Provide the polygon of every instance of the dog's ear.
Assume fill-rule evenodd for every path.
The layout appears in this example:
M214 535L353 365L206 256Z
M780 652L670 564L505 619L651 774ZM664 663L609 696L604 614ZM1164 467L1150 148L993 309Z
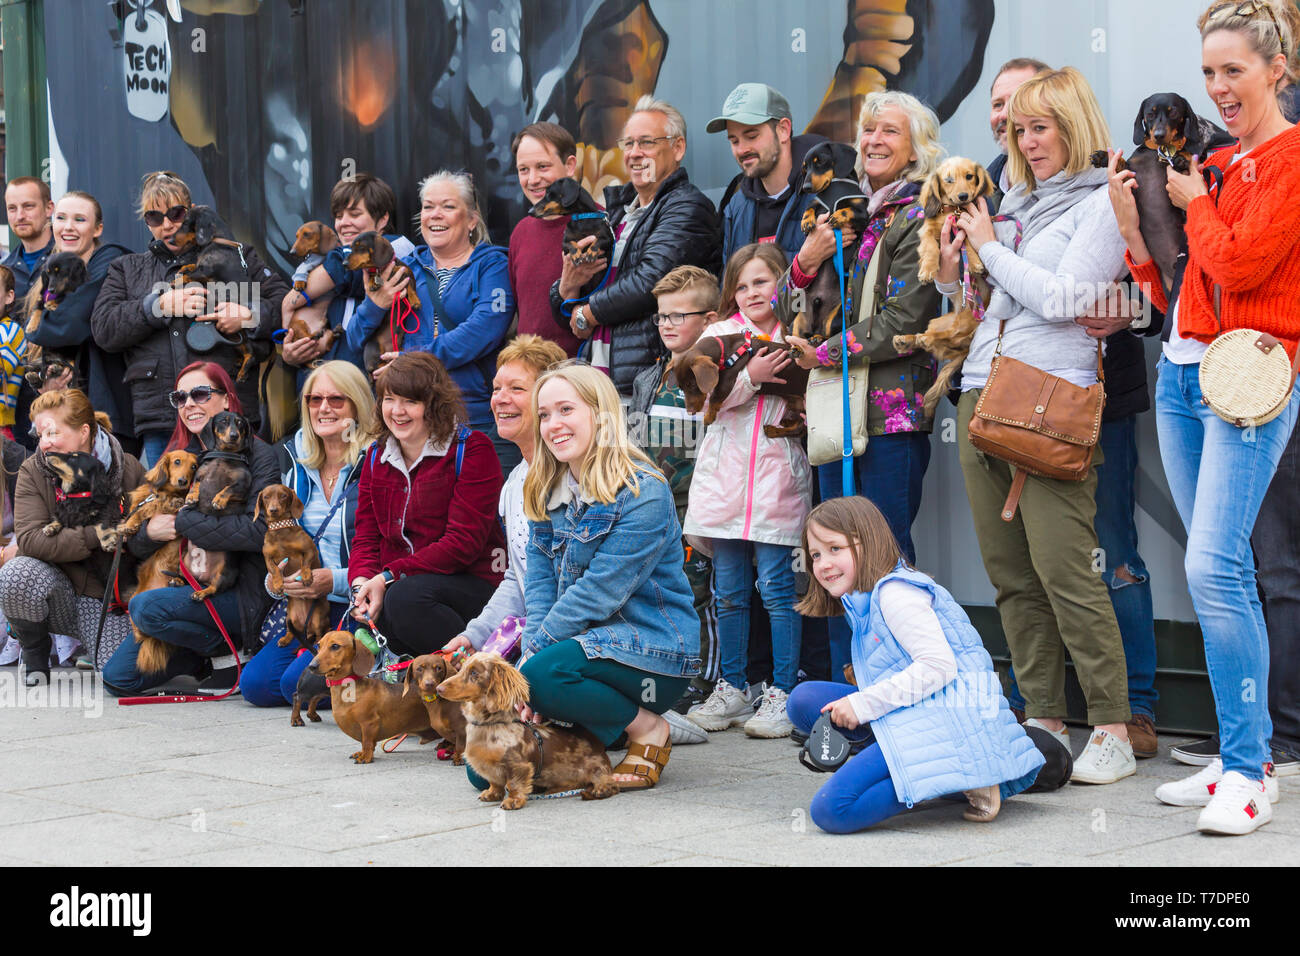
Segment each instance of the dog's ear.
M356 636L352 635L353 654L351 672L354 676L363 677L368 676L374 667L375 661L373 653Z
M575 179L570 177L559 180L558 183L560 187L560 199L562 204L567 207L576 206L581 200L583 191L580 183Z
M255 521L260 519L264 498L267 494L269 490L269 485L268 488L264 488L258 495L256 499L254 514L253 516Z
M923 184L920 197L923 205L926 218L932 219L938 216L942 210L942 204L939 197L941 189L938 170L929 176Z
M144 479L148 484L156 490L161 488L168 483L168 471L167 467L168 459L168 455L163 455L155 465L145 472Z
M320 239L318 245L318 253L323 254L339 247L340 243L336 232L331 228L321 223L320 229L321 229Z
M990 195L994 192L994 184L987 170L983 165L976 163L974 167L976 171L977 181L977 186L976 197Z
M529 696L529 687L527 681L517 669L502 660L493 660L490 665L490 672L485 693L492 711L513 711L520 705L527 704Z
M716 363L707 355L698 355L690 361L697 387L703 395L710 395L717 386L719 379L719 371Z
M215 237L215 215L208 210L206 214L198 214L195 221L195 241L198 246L205 246L210 244Z
M409 693L412 683L412 673L414 670L415 660L409 662L405 669L405 673L403 681L403 688L401 696L406 697Z
M372 248L372 264L379 270L385 269L394 257L393 245L376 232Z
M1140 108L1134 123L1132 139L1135 145L1143 145L1146 139L1147 131L1145 119L1147 106L1147 102L1144 101Z
M304 513L304 506L300 498L290 489L286 488L286 492L289 498L290 506L290 514L295 519L300 519Z
M1183 113L1182 136L1187 142L1194 142L1198 140L1199 128L1198 118L1187 101L1180 96L1174 98L1178 109Z

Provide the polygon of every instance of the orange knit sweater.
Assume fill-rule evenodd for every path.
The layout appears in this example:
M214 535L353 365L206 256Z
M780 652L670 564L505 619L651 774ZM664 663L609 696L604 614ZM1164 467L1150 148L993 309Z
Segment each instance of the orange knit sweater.
M1229 147L1211 154L1207 162L1225 171L1217 202L1209 196L1197 196L1187 208L1188 261L1178 301L1178 328L1183 335L1209 344L1222 329L1250 328L1269 333L1281 340L1293 358L1300 338L1300 127L1294 126L1253 149L1249 155L1230 167L1234 150ZM1134 278L1162 310L1167 304L1154 262L1136 264L1125 254ZM1217 283L1221 288L1220 318L1215 321L1213 289Z

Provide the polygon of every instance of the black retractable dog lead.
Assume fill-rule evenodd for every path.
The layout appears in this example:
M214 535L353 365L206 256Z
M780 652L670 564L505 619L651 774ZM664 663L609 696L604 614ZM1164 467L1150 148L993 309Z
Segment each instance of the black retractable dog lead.
M799 754L799 760L802 765L815 772L826 773L833 772L843 765L850 755L850 741L832 724L831 715L829 711L822 713L811 729L809 736Z

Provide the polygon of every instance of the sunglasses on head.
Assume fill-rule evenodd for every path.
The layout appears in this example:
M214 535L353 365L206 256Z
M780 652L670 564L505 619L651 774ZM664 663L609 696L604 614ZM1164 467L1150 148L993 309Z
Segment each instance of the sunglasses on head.
M197 404L203 405L215 394L226 394L225 390L214 386L202 385L188 391L178 390L171 392L168 397L170 403L174 408L179 409L191 398Z
M175 205L163 212L152 210L146 211L142 216L147 225L156 228L162 225L164 218L176 223L183 221L189 209L188 205Z

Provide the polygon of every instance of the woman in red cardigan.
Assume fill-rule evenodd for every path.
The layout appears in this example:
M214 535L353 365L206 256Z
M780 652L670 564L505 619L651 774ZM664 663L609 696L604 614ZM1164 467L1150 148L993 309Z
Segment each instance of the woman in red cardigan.
M1250 537L1260 506L1295 423L1300 399L1294 391L1284 412L1268 424L1245 430L1221 420L1202 400L1198 374L1204 351L1222 329L1251 328L1277 336L1294 358L1300 324L1300 130L1285 121L1276 98L1281 87L1298 79L1300 12L1286 1L1213 4L1199 19L1206 90L1238 145L1215 152L1206 162L1222 171L1222 184L1211 194L1196 166L1186 176L1168 169L1168 196L1187 213L1188 259L1178 294L1168 316L1156 394L1160 450L1173 498L1188 532L1185 565L1190 592L1200 625L1219 724L1220 755L1192 777L1160 786L1156 798L1175 806L1204 806L1196 824L1201 831L1243 835L1270 821L1278 793L1269 746L1271 727L1267 705L1268 637L1257 589ZM1112 156L1110 193L1133 274L1160 308L1167 305L1164 287L1139 232L1132 172L1116 173Z
M376 439L364 457L359 482L355 535L350 551L349 577L356 591L354 617L375 622L396 652L420 655L440 648L480 612L502 578L504 540L495 515L503 478L491 439L464 426L466 411L458 389L439 360L425 352L407 352L394 359L377 381Z

